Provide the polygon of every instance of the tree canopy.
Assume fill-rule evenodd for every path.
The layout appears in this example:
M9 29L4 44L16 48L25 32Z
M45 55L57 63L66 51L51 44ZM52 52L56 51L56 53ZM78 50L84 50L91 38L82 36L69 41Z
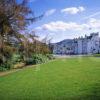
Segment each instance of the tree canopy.
M5 52L4 48L9 47L5 45L9 44L11 42L11 38L16 38L14 39L20 40L20 39L22 35L21 36L21 31L24 30L24 32L27 28L27 24L28 25L32 22L33 22L42 17L42 15L38 17L35 17L32 11L27 5L28 1L26 0L24 0L20 3L17 2L17 0L0 0L0 55L3 59L4 61L5 56Z

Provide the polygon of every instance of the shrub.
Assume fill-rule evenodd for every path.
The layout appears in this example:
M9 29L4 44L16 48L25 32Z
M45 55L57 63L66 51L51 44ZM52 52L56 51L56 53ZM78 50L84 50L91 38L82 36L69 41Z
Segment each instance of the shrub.
M0 71L3 71L8 70L14 67L14 65L22 61L22 59L21 55L17 54L13 54L11 58L9 58L6 62L1 64L0 67Z
M35 63L34 62L32 58L28 58L24 61L26 65L30 65Z
M10 60L0 65L0 71L3 71L11 69L13 66L13 65Z
M47 58L50 60L52 60L56 58L51 54L46 54Z
M13 54L12 59L11 57L11 61L14 65L15 64L22 61L22 56L19 54Z
M37 64L44 63L48 61L49 60L47 56L40 54L36 54L32 56L33 59L36 65Z
M7 69L1 66L0 67L0 73L2 71L6 71Z
M27 65L34 64L39 64L47 62L49 59L46 55L40 54L33 54L31 58L27 58L25 62Z

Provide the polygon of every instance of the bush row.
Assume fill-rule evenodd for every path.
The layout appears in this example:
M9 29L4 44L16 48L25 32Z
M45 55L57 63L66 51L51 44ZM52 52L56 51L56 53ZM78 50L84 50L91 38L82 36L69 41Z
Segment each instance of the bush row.
M44 54L46 55L40 54L34 54L30 57L29 57L24 60L23 59L22 55L16 54L15 54L10 58L12 59L10 59L6 62L5 63L0 65L0 71L3 71L8 70L15 67L13 66L21 62L25 63L27 65L35 64L39 64L44 63L55 58L53 56L52 54Z
M39 64L47 62L49 60L50 60L54 59L53 55L49 54L44 55L40 54L33 54L31 58L27 58L25 62L27 64L25 65L35 64Z

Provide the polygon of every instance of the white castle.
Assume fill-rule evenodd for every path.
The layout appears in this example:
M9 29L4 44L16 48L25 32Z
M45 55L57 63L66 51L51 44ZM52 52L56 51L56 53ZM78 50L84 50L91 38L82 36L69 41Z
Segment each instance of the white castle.
M86 34L84 38L83 37L79 38L81 37L74 39L67 39L60 42L54 44L53 53L56 54L65 54L63 55L67 54L65 55L74 54L76 55L81 54L93 54L100 53L100 40L99 33L91 33L90 36L86 36Z

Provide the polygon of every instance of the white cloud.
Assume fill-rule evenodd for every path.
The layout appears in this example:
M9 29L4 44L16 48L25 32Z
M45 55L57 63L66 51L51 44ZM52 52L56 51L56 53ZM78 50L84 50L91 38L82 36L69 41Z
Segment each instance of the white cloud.
M56 11L56 9L52 9L48 10L45 14L45 16L49 16L55 13Z
M92 18L90 19L85 23L79 24L75 22L69 22L59 21L51 22L47 24L43 24L42 26L35 28L38 30L45 30L53 32L66 31L81 31L88 30L90 28L95 29L99 29L100 27L100 20Z
M87 24L92 28L97 28L95 29L100 28L100 20L94 18L90 18Z
M51 22L47 24L42 25L41 27L37 27L36 29L41 30L45 30L52 31L57 32L55 31L60 31L73 30L83 30L85 26L86 27L87 27L86 24L80 25L74 22L65 22L61 21L57 21L55 22Z
M74 14L72 15L79 13L79 12L83 12L85 9L85 8L81 6L79 7L72 7L66 8L61 10L62 13L69 14Z

